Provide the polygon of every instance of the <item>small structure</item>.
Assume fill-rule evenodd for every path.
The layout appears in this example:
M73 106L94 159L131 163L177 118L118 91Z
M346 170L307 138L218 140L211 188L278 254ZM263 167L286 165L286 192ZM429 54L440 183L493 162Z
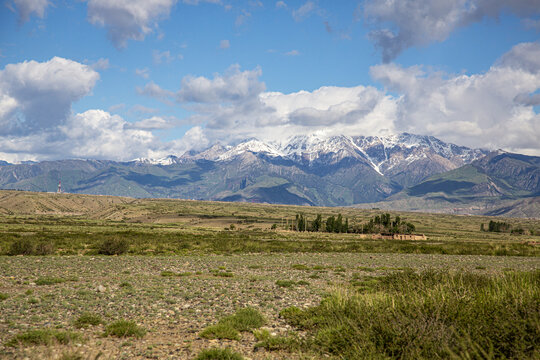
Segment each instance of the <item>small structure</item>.
M57 192L59 194L63 193L62 187L61 184L61 180L59 180Z
M369 239L376 239L397 240L427 240L427 237L423 234L397 234L399 233L391 234L376 233L374 234L357 234L360 238Z

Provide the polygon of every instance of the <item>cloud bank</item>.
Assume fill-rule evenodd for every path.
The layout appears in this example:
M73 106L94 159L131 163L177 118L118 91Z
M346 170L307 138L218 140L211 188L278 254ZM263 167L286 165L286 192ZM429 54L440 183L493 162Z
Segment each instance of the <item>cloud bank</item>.
M382 53L383 62L390 62L406 49L415 46L425 46L434 42L441 42L447 39L452 32L458 29L480 21L485 18L495 18L503 12L509 12L519 16L529 16L540 13L540 0L534 0L428 0L424 1L410 0L391 1L387 0L367 0L359 5L358 13L372 29L369 34L369 38Z
M153 28L157 27L157 21L162 18L168 16L172 7L176 2L176 0L88 0L88 19L90 23L106 28L110 39L117 49L126 48L128 40L144 40L145 36L152 32Z

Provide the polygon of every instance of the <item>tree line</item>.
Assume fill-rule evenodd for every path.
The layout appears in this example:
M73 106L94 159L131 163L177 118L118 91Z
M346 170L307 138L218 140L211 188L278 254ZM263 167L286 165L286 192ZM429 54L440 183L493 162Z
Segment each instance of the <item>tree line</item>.
M291 230L296 231L339 233L362 233L371 234L375 233L392 234L412 234L415 230L415 225L409 222L403 221L400 216L396 216L393 221L389 213L377 215L372 218L368 222L350 226L348 217L344 219L342 215L338 213L337 217L333 215L329 217L324 222L321 214L317 214L315 219L311 221L306 218L303 214L296 214L295 220L290 227Z

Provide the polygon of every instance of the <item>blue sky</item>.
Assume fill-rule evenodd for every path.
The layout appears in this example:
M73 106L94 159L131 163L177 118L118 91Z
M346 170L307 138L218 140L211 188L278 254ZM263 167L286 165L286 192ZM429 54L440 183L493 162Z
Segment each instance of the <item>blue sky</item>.
M227 143L250 137L282 142L287 136L316 132L320 134L377 135L406 131L439 137L444 140L471 147L501 148L511 151L540 155L540 94L540 1L435 0L390 2L379 0L353 1L332 1L122 0L57 1L53 0L6 0L0 8L0 158L10 161L53 159L67 157L128 160L137 157L158 157L207 146L217 141Z

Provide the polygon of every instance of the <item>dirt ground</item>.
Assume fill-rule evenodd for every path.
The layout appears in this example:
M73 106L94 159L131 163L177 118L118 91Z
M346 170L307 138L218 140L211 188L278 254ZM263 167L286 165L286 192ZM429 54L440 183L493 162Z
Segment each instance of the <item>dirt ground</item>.
M432 268L454 270L468 270L482 273L515 270L531 270L540 268L540 259L523 257L460 256L407 254L261 254L154 257L132 256L95 256L0 257L0 292L8 296L0 304L0 359L76 359L78 354L83 359L192 359L203 349L214 347L230 347L244 355L248 359L299 359L316 358L316 355L276 352L254 351L255 339L251 333L244 332L240 341L203 339L198 336L205 327L240 308L251 306L261 311L267 319L266 327L273 333L284 334L292 330L279 317L279 311L290 306L307 307L317 305L324 294L336 287L346 285L355 277L378 276L408 268L419 269ZM82 335L83 343L67 345L8 347L3 344L15 335L31 329L45 328L75 331ZM80 329L74 328L74 320L85 311L99 314L108 323L120 319L133 320L148 331L142 339L103 337L104 325ZM279 280L305 281L301 286L281 287L275 283ZM59 278L55 285L37 285L36 281L45 277ZM174 272L178 276L162 276L164 271Z

